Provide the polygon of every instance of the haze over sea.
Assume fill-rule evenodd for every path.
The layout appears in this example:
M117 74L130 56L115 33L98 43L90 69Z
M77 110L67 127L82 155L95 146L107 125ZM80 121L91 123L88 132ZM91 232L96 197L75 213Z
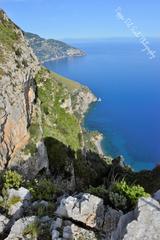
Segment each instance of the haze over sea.
M151 169L158 164L160 164L160 50L158 41L154 40L150 40L150 47L156 51L156 59L150 60L146 53L142 51L143 46L137 41L127 39L92 41L78 41L71 44L84 50L87 54L85 57L71 58L49 62L45 64L49 69L54 71L88 86L94 92L96 96L101 98L103 101L94 104L86 115L85 122L85 126L90 130L98 130L104 134L104 138L102 145L104 152L115 157L118 155L123 155L127 164L131 165L136 170L147 169Z

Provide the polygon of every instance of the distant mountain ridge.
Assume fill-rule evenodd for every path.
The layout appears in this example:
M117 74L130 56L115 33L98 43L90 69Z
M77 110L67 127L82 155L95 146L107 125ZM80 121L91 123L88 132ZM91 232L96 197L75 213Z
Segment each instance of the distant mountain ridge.
M40 37L39 35L27 32L24 32L25 36L25 37L28 41L35 54L39 59L42 63L53 60L60 59L68 57L72 57L83 56L85 55L85 52L77 48L71 46L61 41L53 39L45 39Z

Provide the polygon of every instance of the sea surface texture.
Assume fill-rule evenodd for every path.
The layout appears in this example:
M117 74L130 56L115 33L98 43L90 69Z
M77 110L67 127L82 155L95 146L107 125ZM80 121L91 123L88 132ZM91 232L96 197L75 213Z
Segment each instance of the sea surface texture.
M156 58L151 60L143 50L143 46L137 41L126 39L117 40L111 39L112 40L94 41L84 41L68 42L84 51L88 54L83 57L71 58L49 62L45 64L49 69L54 71L88 86L102 101L94 104L86 115L84 126L90 130L98 130L104 134L104 138L102 146L105 153L114 157L118 155L123 155L127 164L131 165L136 171L143 169L151 169L160 163L160 43L155 40L150 40L150 48L156 51Z

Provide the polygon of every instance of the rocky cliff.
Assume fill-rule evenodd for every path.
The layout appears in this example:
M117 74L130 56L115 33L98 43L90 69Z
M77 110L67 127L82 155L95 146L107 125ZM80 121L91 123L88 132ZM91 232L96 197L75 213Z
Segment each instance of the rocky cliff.
M21 239L26 240L33 240L84 239L121 240L160 239L159 225L160 219L160 194L158 190L160 185L160 169L158 165L153 171L144 171L136 173L123 163L122 156L111 161L98 154L93 143L92 138L97 141L97 133L89 133L80 127L83 117L89 105L97 99L89 89L75 82L53 73L41 66L27 43L21 30L7 16L1 9L0 17L0 147L0 239L13 240Z
M41 67L36 57L29 46L22 32L6 15L2 10L0 13L0 49L1 53L0 68L0 118L1 135L0 150L0 165L1 169L8 167L17 167L27 175L30 171L30 176L35 175L43 168L48 168L48 160L44 140L49 138L58 141L65 146L70 148L74 151L82 149L84 145L81 126L80 123L84 114L91 102L96 101L96 98L89 89L71 80L64 78Z
M25 34L25 38L27 39L35 54L39 59L42 62L50 61L64 58L69 57L84 56L85 54L84 52L61 41L56 40L52 39L45 39L35 34L26 32Z
M8 165L8 163L18 149L25 145L29 137L28 132L28 127L31 122L31 118L33 110L33 106L35 99L35 84L34 79L35 75L39 69L39 64L37 59L30 48L27 45L27 43L21 31L6 15L3 11L0 11L0 78L0 168L2 169Z

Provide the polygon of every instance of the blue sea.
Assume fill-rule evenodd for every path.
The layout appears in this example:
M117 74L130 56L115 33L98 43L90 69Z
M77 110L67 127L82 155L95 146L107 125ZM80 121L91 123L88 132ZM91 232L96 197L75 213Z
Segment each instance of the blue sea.
M143 46L137 41L126 39L109 39L111 40L85 41L81 41L69 42L73 45L80 48L88 54L83 57L78 57L49 62L45 64L49 69L62 75L86 85L94 92L96 96L103 99L92 106L86 115L85 120L85 126L90 130L97 130L104 134L104 138L102 146L105 153L114 157L119 155L123 155L127 164L128 164L137 171L144 169L151 169L160 163L160 42L150 39L150 48L156 51L156 58L151 60L142 50Z

